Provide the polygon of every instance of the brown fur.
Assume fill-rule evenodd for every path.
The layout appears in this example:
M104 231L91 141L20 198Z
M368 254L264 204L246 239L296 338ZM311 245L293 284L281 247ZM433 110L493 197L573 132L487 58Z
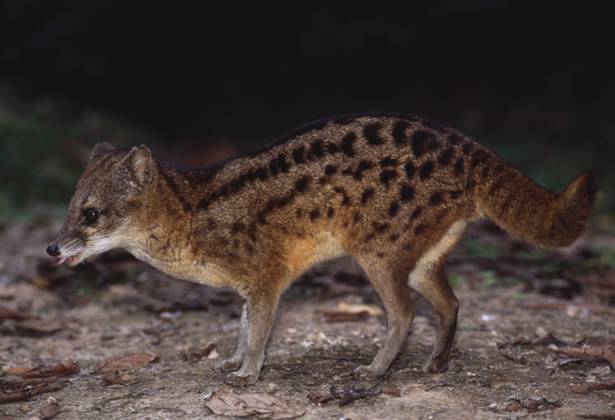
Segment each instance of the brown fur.
M301 128L263 151L205 168L189 168L154 160L144 145L125 152L102 144L95 149L73 197L66 222L56 241L62 251L60 258L74 264L90 255L119 246L175 277L236 289L246 300L237 352L220 366L224 369L239 369L234 380L245 383L256 381L263 362L265 346L280 294L298 276L318 262L346 254L354 257L361 265L384 303L388 316L388 338L370 366L356 369L359 376L377 377L384 374L403 343L412 319L408 288L409 284L423 294L442 318L437 339L426 371L441 371L446 368L455 333L458 303L441 270L447 253L460 238L467 223L482 216L490 217L507 231L542 246L566 246L580 234L589 217L595 192L592 176L587 173L575 179L560 197L542 189L494 154L451 129L412 116L392 114L366 114L319 121ZM84 223L84 210L92 206L100 210L101 216L92 226Z

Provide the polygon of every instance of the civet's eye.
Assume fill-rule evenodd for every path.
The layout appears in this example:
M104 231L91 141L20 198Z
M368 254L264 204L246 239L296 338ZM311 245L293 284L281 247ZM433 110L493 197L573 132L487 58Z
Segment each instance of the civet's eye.
M87 224L91 224L97 221L100 215L100 213L98 209L94 208L89 208L84 211L84 213L85 219Z

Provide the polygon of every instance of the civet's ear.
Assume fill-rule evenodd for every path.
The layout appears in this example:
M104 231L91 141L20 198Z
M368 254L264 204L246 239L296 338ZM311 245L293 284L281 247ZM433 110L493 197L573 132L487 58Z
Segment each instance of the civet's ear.
M134 177L136 182L142 186L147 184L151 178L153 173L154 163L150 150L146 145L134 146L123 159L121 163L123 165L129 170L130 174Z
M115 150L115 147L109 143L105 142L101 143L99 143L95 145L90 155L89 160L92 161L97 158L104 154L112 151Z

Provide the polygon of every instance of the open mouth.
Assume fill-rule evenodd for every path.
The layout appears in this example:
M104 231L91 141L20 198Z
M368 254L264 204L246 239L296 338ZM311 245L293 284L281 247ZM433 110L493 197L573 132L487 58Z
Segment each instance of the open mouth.
M80 263L81 259L81 257L80 259L81 254L77 254L72 256L66 257L57 257L55 260L56 265L60 265L66 262L68 266L72 266L71 267L75 266Z

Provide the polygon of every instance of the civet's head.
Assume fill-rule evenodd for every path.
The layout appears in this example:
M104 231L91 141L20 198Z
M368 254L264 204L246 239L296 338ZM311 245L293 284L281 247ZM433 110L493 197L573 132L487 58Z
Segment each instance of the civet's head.
M47 252L50 256L55 257L58 264L66 263L73 266L89 257L117 247L126 246L129 240L131 228L136 223L155 170L155 165L148 148L143 145L127 150L116 149L107 142L95 146L84 171L77 184L75 192L71 200L63 226L57 236L48 246Z

